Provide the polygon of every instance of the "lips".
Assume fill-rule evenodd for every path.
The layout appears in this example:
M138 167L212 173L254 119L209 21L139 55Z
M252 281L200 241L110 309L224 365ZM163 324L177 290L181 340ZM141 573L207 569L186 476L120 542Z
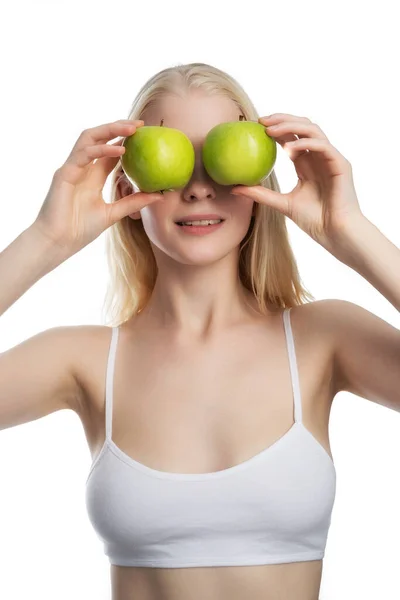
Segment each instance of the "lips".
M190 221L211 220L220 220L224 221L225 220L221 215L215 214L194 214L190 215L185 215L175 220L175 223L178 223Z
M179 222L175 223L179 226L186 227L209 227L224 223L223 222L223 220L221 219L217 221L219 222L217 223L210 223L207 225L191 224L189 224L194 222L189 222L187 221L183 222Z
M184 235L203 236L211 233L223 227L224 220L221 220L219 223L206 225L182 225L176 224Z

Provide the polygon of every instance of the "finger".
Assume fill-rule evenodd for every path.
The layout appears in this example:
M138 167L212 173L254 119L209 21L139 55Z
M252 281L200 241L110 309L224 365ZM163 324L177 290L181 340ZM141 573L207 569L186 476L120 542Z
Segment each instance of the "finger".
M294 161L306 150L317 153L322 155L325 160L328 167L328 174L331 176L342 175L348 168L350 164L344 156L329 142L325 140L310 138L305 138L285 144L284 148L288 153L292 161Z
M113 154L115 155L115 151L108 149L113 147L111 144L106 146L105 142L114 138L120 135L132 135L138 127L137 122L123 123L119 121L85 131L81 134L64 164L60 170L68 172L68 179L70 183L76 184L92 162L96 158Z
M300 117L295 115L284 113L275 113L265 117L260 117L258 120L264 124L268 124L277 123L283 121L296 121L312 123L310 119L306 117Z
M263 125L266 126L266 133L271 137L277 137L276 141L281 145L285 144L286 142L298 140L300 138L296 134L295 129L299 124L303 124L303 126L312 125L311 119L304 117L300 117L284 113L276 113L267 117L261 117L257 120ZM284 131L276 130L280 137L274 135L274 130L270 127L285 125L288 121L292 124L293 132L290 127L289 129Z
M124 197L115 202L107 205L109 212L109 216L111 224L114 224L130 214L137 212L146 206L155 202L160 201L165 202L165 197L160 193L155 193L137 192L135 193Z
M113 144L100 144L91 146L87 146L78 152L75 157L72 165L81 169L81 172L85 167L92 166L92 163L96 164L100 160L107 157L118 158L124 153L125 149L121 144L121 140Z
M324 132L319 127L319 126L313 123L309 123L302 121L286 121L273 125L267 126L266 129L268 135L277 139L278 143L285 136L297 136L301 139L306 137L310 138L311 137L318 139L328 139Z
M285 134L283 130L278 130L276 134L273 133L274 130L271 131L271 127L269 125L266 129L266 133L270 138L275 140L279 145L285 148L286 143L296 141L299 139L297 135L289 130L292 128L289 128ZM304 161L304 165L299 163L300 168L297 168L297 172L300 179L308 178L308 179L313 177L312 165L308 165L308 161ZM309 151L306 150L302 153L308 158ZM300 121L296 122L296 126L298 125ZM293 122L291 122L291 127L293 127ZM301 122L304 123L304 118Z
M113 164L115 166L124 150L120 147L120 142L113 144L106 144L86 147L77 154L73 160L67 160L59 170L62 174L64 180L74 186L84 179L91 182L95 186L96 174L96 163L100 162L99 170L102 164L100 161L106 158L111 158L112 162L108 164L108 168ZM96 178L99 182L100 177ZM115 163L113 159L116 159ZM94 177L92 181L90 179Z
M275 141L281 145L281 146L287 142L294 141L298 139L293 133L289 132L287 134L283 134L278 137L277 137ZM266 126L265 131L265 132L270 138L275 139L276 136L273 133L273 129L270 134L269 132L269 128L267 127Z
M108 144L109 148L114 146L115 150L109 150L110 154L96 160L91 171L88 175L88 180L90 181L90 185L95 189L102 190L109 175L117 165L126 149L122 146L124 138L112 144Z
M263 186L245 186L239 185L232 188L231 193L234 195L242 195L251 199L261 204L264 204L277 210L287 216L289 215L288 195L273 191Z
M128 131L136 129L144 124L144 120L119 120L114 122L105 124L84 130L79 137L72 151L78 150L87 145L94 145L110 141L118 136L126 136Z

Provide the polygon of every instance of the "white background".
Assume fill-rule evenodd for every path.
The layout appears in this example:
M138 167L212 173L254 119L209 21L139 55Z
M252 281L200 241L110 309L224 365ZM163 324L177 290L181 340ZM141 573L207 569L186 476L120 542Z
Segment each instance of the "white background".
M49 187L54 170L64 162L81 130L128 116L129 108L140 86L157 71L177 63L208 62L230 73L245 87L261 115L284 112L307 117L319 125L336 148L352 163L357 193L362 211L389 239L399 247L399 114L398 60L400 48L394 1L368 2L208 2L69 2L4 2L0 14L1 95L1 179L0 250L4 249L35 219ZM101 545L86 515L83 490L91 459L81 423L73 411L60 411L34 422L0 431L0 597L15 600L23 598L101 600L110 598L109 567ZM337 471L337 494L325 558L320 600L396 599L400 597L399 563L400 505L399 464L400 438L400 413L347 393L339 393L333 404L330 425L331 446ZM39 281L0 318L0 352L39 332L58 325L99 324L107 277L103 235ZM400 329L400 315L393 306L361 276L329 254L288 219L288 229L303 280L317 298L340 298L355 302ZM296 186L296 172L287 154L279 146L276 170L283 193Z

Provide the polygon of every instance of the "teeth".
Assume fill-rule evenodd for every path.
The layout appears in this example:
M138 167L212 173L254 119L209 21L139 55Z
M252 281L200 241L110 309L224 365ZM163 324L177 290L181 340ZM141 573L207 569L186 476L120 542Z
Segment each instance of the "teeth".
M205 225L216 224L222 222L222 219L218 219L220 220L205 220L193 221L181 222L181 224L186 225Z

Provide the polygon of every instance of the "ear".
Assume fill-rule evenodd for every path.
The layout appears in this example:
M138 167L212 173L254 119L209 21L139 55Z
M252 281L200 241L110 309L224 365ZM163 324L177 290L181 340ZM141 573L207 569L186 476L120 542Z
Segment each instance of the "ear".
M126 174L122 172L119 178L118 183L116 189L116 201L124 197L140 191L138 187L130 182L125 175ZM140 211L127 215L134 220L138 220L141 219Z

